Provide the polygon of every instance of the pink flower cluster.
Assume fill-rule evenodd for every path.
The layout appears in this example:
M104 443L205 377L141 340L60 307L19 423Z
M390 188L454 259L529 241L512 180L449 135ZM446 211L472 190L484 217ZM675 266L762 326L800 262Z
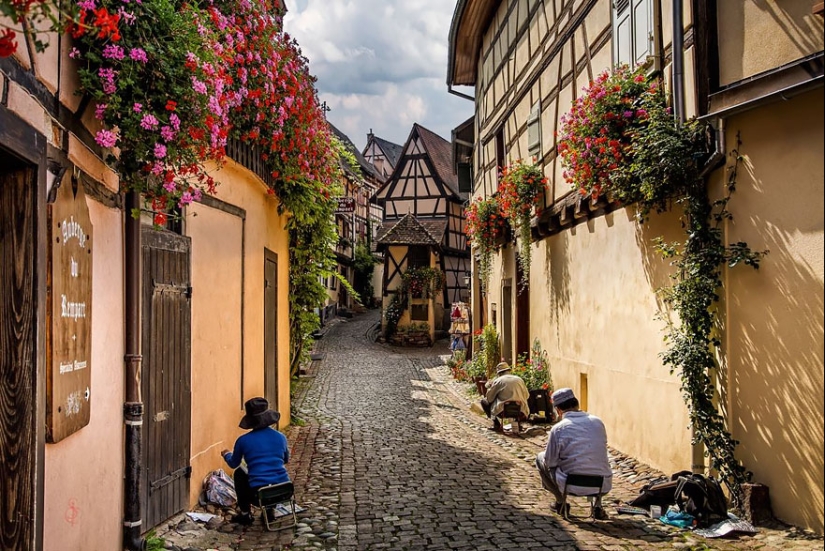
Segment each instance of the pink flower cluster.
M575 102L570 112L562 117L560 131L558 135L558 151L562 158L565 179L583 195L590 195L594 200L610 189L612 173L629 160L632 137L639 127L644 125L648 117L646 110L642 108L645 96L657 92L657 84L648 85L644 74L632 71L626 67L621 67L612 72L603 72L589 86L584 88L583 93Z

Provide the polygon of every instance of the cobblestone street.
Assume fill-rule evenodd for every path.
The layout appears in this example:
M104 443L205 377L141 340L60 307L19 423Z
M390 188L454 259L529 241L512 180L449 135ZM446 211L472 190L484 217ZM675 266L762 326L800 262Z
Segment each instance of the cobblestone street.
M616 514L614 503L634 497L645 480L660 474L616 453L612 457L616 474L614 490L604 501L611 518L601 523L581 518L566 522L550 512L551 496L542 489L532 460L545 444L547 426L535 426L519 437L488 432L489 421L473 412L467 386L453 381L439 356L447 353L445 346L419 350L393 348L371 342L370 333L378 319L375 311L335 323L317 343L317 359L302 382L296 397L297 412L302 421L286 430L293 454L289 469L295 483L298 503L307 510L299 515L298 528L278 533L265 532L259 522L245 529L230 526L209 531L190 541L180 535L180 527L170 529L162 536L180 549L259 550L294 549L382 550L513 550L526 549L581 550L660 549L823 549L822 539L782 527L763 529L755 536L718 540L705 539L644 517ZM573 515L586 515L586 499L575 498Z

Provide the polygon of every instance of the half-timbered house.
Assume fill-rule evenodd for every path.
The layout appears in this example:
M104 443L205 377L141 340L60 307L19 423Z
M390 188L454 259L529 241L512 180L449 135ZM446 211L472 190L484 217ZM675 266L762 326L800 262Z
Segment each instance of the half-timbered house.
M676 240L681 232L678 208L637 223L634 208L583 199L566 184L555 141L561 118L596 75L619 64L643 65L650 77L665 79L677 117L699 116L711 124L717 135L716 164L706 166L710 195L722 196L729 163L738 157L744 164L730 206L735 218L724 222L725 242L745 241L755 250L771 250L758 271L724 269L720 308L723 328L716 381L719 409L738 445L737 456L757 481L768 484L775 514L781 519L821 532L823 528L823 216L823 39L822 4L809 0L745 2L714 0L457 0L449 39L448 86L474 86L473 196L496 194L500 168L518 160L538 162L548 179L541 216L535 218L529 288L522 295L512 291L520 277L513 246L504 247L496 257L485 297L476 279L472 299L474 327L495 322L504 340L503 349L510 360L537 338L549 354L555 385L573 387L584 408L604 418L611 445L666 472L707 468L702 447L692 446L687 411L681 395L679 377L661 364L663 321L669 314L656 291L670 283L671 270L652 245L652 239Z
M383 285L384 308L388 306L391 296L400 288L404 271L421 266L436 267L444 272L444 285L426 318L431 320L431 331L447 328L449 313L444 310L453 302L467 300L469 295L464 279L469 267L469 253L465 232L464 206L468 195L459 191L450 143L424 127L415 123L392 175L372 199L384 207L384 220L376 238L378 249L385 252ZM423 312L413 313L412 322L426 321Z
M382 181L386 181L392 174L398 162L404 147L374 135L371 129L367 136L367 143L362 153L365 158L374 166L381 176Z
M368 306L374 302L376 293L372 281L367 282L357 281L357 276L354 266L356 248L362 246L367 251L371 251L374 234L381 219L381 207L369 201L384 180L381 173L356 147L349 137L332 124L328 123L332 131L346 149L355 159L357 166L352 166L342 160L342 168L345 176L344 191L338 210L335 215L339 238L336 248L336 255L338 262L338 273L360 294L370 294L360 297L360 304ZM335 278L328 278L326 282L329 296L326 307L321 312L322 323L339 308L353 309L357 302Z

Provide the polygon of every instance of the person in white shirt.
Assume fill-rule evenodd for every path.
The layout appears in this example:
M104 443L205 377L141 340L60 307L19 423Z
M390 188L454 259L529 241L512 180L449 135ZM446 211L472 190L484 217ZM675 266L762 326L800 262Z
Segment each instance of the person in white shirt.
M523 380L519 376L511 374L511 368L506 362L502 362L497 365L496 378L487 384L487 392L485 397L481 399L481 406L488 418L492 417L494 424L489 430L503 432L498 416L503 411L505 402L512 401L519 403L521 411L526 419L529 415L529 392Z
M604 476L602 494L608 493L612 488L612 473L608 458L606 429L600 418L579 410L579 402L570 388L561 388L554 392L551 399L561 421L554 425L550 431L546 449L537 455L536 462L544 488L553 494L556 500L553 510L562 515L561 504L568 473ZM578 495L591 495L596 493L595 489L572 486L568 493ZM599 519L608 518L598 497L594 507L594 516Z

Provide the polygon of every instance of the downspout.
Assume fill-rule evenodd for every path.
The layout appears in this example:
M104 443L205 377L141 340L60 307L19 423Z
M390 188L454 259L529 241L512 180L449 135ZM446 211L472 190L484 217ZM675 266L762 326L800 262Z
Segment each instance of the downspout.
M673 34L672 43L672 57L673 101L674 114L677 122L681 123L685 122L684 64L684 35L683 12L683 0L673 0L672 23Z
M698 175L707 187L707 178L712 172L724 164L726 157L726 122L724 117L717 117L715 127L715 149ZM708 469L706 462L705 447L696 437L696 430L693 426L692 433L692 437L696 443L692 445L691 462L691 469L693 473L700 474L705 474Z
M139 217L132 215L140 209L138 192L132 190L126 193L125 210L125 349L124 364L125 370L125 392L124 415L125 441L123 547L129 551L142 551L146 545L145 541L141 536L142 529L141 496L142 444L143 405L141 394L141 374L142 370L140 301L141 275L141 225Z
M467 100L475 102L475 97L469 95L455 90L453 89L452 84L448 84L448 93Z

